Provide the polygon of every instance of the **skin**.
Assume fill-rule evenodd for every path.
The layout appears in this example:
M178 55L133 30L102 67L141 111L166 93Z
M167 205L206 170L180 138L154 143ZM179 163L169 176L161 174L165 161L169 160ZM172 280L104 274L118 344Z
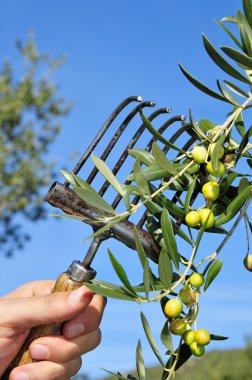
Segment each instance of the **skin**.
M54 322L66 321L63 328L63 335L41 337L31 343L29 350L32 358L39 361L15 368L9 376L9 380L52 380L67 380L78 372L81 366L81 355L92 350L100 343L101 335L99 327L106 302L102 296L96 295L84 286L72 292L50 294L55 282L47 280L28 283L0 299L0 378L18 352L27 336L31 327Z

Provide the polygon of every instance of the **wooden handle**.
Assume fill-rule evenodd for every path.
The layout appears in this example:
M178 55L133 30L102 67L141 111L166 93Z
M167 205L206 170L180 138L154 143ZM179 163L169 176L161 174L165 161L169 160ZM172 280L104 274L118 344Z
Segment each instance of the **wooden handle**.
M42 336L51 335L60 335L61 329L63 322L59 322L57 323L53 323L46 325L41 326L32 328L28 336L19 352L1 378L1 380L9 380L9 375L13 368L22 365L36 361L31 358L29 354L29 347L32 342L36 339ZM82 286L82 282L79 282L72 279L68 274L64 272L58 278L52 291L52 293L61 292L71 291L76 289Z

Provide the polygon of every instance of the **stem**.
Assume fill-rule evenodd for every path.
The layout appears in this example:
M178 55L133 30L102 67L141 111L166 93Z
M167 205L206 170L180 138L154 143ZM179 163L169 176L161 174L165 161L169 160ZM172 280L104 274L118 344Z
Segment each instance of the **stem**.
M206 275L205 274L211 265L213 261L215 261L218 255L227 242L234 232L240 222L246 213L247 210L251 201L251 199L248 199L240 213L239 217L238 217L230 230L218 247L214 253L213 252L212 258L208 264L205 268L203 272L203 275Z
M195 256L196 256L200 241L205 230L205 229L202 228L199 232L190 258L188 262L188 264L184 272L181 276L179 280L169 289L165 291L157 297L150 299L149 302L156 301L161 299L172 292L173 291L182 283L184 282L187 275L190 270L194 260Z
M230 115L229 118L220 126L215 128L219 129L218 131L212 140L212 142L214 142L218 139L219 135L223 132L224 129L225 131L230 123L229 129L228 127L227 133L231 129L236 120L240 114L252 100L252 95L250 95L248 99Z

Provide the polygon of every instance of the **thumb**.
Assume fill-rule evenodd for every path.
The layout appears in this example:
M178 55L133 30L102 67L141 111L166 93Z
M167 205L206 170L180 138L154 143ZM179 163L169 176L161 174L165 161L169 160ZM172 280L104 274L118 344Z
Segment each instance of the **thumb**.
M90 302L93 296L93 294L87 287L83 286L71 292L58 292L44 296L37 296L12 299L2 299L0 306L0 327L5 326L15 330L16 332L25 329L54 322L62 322L70 319L79 314L84 309L85 309Z

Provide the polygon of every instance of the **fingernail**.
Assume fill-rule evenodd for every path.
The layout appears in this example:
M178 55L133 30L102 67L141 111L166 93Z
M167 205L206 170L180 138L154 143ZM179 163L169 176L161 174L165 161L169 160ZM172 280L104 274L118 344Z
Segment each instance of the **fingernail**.
M39 344L35 344L37 345L33 345L30 349L30 353L33 359L45 360L49 358L49 350L47 346Z
M80 323L77 323L73 324L68 327L67 328L64 335L65 335L66 338L73 338L81 335L84 331L84 325Z
M30 380L30 376L25 372L17 372L19 373L15 374L14 379L15 380Z
M87 290L84 286L81 286L81 287L71 292L70 297L70 302L74 304L75 304L81 301L81 299L85 297L86 296L92 298L92 293L88 291Z

